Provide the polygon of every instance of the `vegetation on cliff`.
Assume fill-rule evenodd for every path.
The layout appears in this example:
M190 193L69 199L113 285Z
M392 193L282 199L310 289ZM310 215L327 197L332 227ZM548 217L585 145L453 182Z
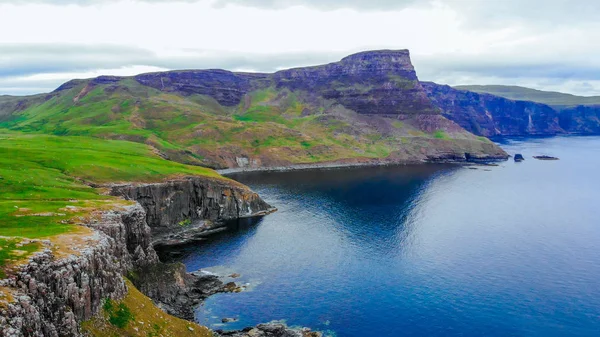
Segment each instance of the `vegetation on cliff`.
M208 337L212 337L212 332L208 329L197 324L168 315L155 306L151 299L145 296L130 283L132 282L127 281L128 292L125 298L119 301L106 300L102 313L94 318L82 324L83 331L92 336L110 336L153 337L163 336L166 337L182 337L187 336Z

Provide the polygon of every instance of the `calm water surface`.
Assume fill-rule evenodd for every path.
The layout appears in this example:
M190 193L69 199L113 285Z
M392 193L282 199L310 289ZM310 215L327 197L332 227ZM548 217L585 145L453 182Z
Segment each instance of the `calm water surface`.
M243 274L239 281L251 283L251 290L237 294L221 294L211 297L197 311L197 320L216 329L237 329L264 322L285 319L289 325L307 326L341 336L600 336L600 143L600 137L559 137L540 139L506 140L501 144L510 154L521 153L527 158L523 163L506 162L497 167L481 167L477 170L442 165L245 174L232 177L250 186L279 211L253 224L220 235L201 245L187 248L182 260L190 270L215 266ZM558 156L561 161L539 161L530 157L539 154ZM222 317L238 317L238 322L221 324Z

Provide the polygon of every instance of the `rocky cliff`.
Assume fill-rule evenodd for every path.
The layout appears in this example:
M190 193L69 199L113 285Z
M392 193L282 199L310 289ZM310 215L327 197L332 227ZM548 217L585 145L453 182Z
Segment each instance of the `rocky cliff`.
M407 115L439 114L422 88L411 61L408 50L382 50L365 52L351 55L338 62L320 66L291 69L278 72L273 75L273 81L277 87L304 91L318 94L327 99L335 100L348 109L355 111L360 114Z
M559 123L559 113L548 105L525 101L515 101L488 94L483 94L462 90L458 90L446 85L440 85L430 82L424 82L423 86L432 102L441 109L442 113L445 117L454 121L467 130L475 134L489 137L502 135L506 136L521 135L552 135L566 132Z
M215 292L227 290L215 276L186 274L182 265L170 265L159 262L152 243L152 232L146 219L155 227L166 230L182 219L209 219L215 221L261 215L273 209L247 188L230 183L196 178L188 178L159 184L115 187L114 192L139 199L139 203L99 214L101 219L92 221L86 225L93 229L92 234L78 236L78 242L85 242L79 247L73 247L74 252L65 257L59 254L51 247L36 255L14 275L0 282L0 289L8 300L0 306L0 336L77 336L81 335L79 323L90 318L98 312L106 298L121 299L127 291L123 277L126 273L138 287L168 312L186 318L191 318L193 305L203 298Z
M559 123L561 127L571 133L578 134L600 134L600 105L586 106L580 106L564 108L559 111Z
M420 84L410 59L409 50L382 50L364 52L348 56L340 61L320 66L298 68L280 71L273 74L247 73L238 73L222 70L195 70L142 74L135 77L138 82L162 91L188 95L197 94L210 96L223 106L236 106L250 91L264 89L269 87L284 88L294 91L303 91L335 101L347 108L362 114L433 114L437 113Z
M445 117L454 121L467 130L478 135L491 136L553 135L566 133L577 134L600 134L600 106L552 107L548 105L529 101L513 100L490 94L473 92L424 81L423 86L432 102L441 109L442 113Z
M241 184L217 179L211 180L203 178L184 178L163 183L151 184L123 185L113 186L111 194L137 201L146 210L146 221L152 229L156 241L161 241L165 244L165 239L179 243L192 235L219 227L229 220L264 215L276 210L262 200L258 195ZM198 225L199 220L205 220Z
M15 275L0 282L15 300L0 309L0 336L80 336L79 323L90 318L98 312L105 298L120 299L127 291L122 275L135 266L143 266L158 263L158 258L150 244L150 232L145 221L145 212L141 206L135 205L118 210L103 213L100 220L88 225L95 230L91 236L87 237L85 246L78 248L78 253L65 257L57 256L53 250L49 249L37 255Z

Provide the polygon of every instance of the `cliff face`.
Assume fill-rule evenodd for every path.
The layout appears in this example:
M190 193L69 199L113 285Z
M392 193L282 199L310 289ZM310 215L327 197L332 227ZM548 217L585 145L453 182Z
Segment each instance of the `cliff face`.
M114 186L111 193L128 199L137 201L145 210L147 223L156 234L167 233L190 225L197 220L209 220L213 222L223 222L229 220L247 217L264 215L275 210L256 194L244 186L224 181L195 178L188 178L155 184L129 185Z
M152 247L148 245L150 233L145 221L145 212L138 204L116 212L105 212L100 221L89 225L97 231L90 239L89 244L76 255L72 255L65 258L56 258L51 250L38 254L14 276L1 281L3 286L12 290L15 301L4 308L0 308L0 336L80 336L79 322L89 319L99 311L105 298L120 299L127 291L122 275L136 265L140 266L156 263L158 259Z
M442 110L442 114L447 118L453 120L467 130L475 134L484 136L513 135L552 135L566 132L559 123L559 115L557 111L547 105L525 101L515 101L488 94L483 94L455 89L449 86L426 82L422 84L432 102Z
M246 94L252 90L263 89L272 86L280 89L285 88L294 91L306 91L337 102L347 108L362 114L433 114L437 113L420 84L410 59L409 50L384 50L359 53L347 57L338 62L320 66L289 69L270 74L235 73L223 70L194 70L144 74L134 77L138 82L162 91L173 92L185 95L197 94L208 95L224 106L234 106L240 103Z
M359 53L347 57L338 62L322 66L291 69L278 72L272 76L277 87L316 93L327 99L331 99L360 114L406 115L439 114L431 103L418 80L415 70L411 62L408 50L393 51L385 50Z
M114 188L114 193L138 200L136 204L100 214L102 218L87 225L94 230L92 235L82 239L87 243L75 254L64 257L58 256L50 249L36 255L15 275L0 281L0 290L8 290L14 299L5 306L0 303L0 336L38 336L42 337L81 336L79 323L90 318L99 312L105 298L120 299L128 292L122 275L129 273L135 285L170 314L189 319L193 318L193 305L203 298L215 292L224 291L223 284L216 276L186 274L183 265L164 264L159 261L152 244L152 233L147 221L154 227L167 231L181 221L188 219L206 219L219 221L265 214L273 209L256 194L240 185L198 178L190 178L158 184L134 186L121 185Z
M600 134L600 105L595 105L593 106L581 106L566 108L562 109L559 113L559 122L561 127L571 133L582 134Z

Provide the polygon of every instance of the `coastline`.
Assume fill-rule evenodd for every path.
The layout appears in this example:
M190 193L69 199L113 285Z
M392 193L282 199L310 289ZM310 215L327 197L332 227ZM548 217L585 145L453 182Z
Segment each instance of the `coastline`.
M295 164L284 166L260 167L243 167L223 169L216 170L216 172L224 176L237 173L262 172L281 172L307 170L320 170L362 167L377 167L396 166L419 165L442 164L467 165L492 163L495 162L500 162L508 160L508 156L507 158L493 158L477 160L447 160L411 161L369 162L350 163L338 162L326 163L304 164Z

